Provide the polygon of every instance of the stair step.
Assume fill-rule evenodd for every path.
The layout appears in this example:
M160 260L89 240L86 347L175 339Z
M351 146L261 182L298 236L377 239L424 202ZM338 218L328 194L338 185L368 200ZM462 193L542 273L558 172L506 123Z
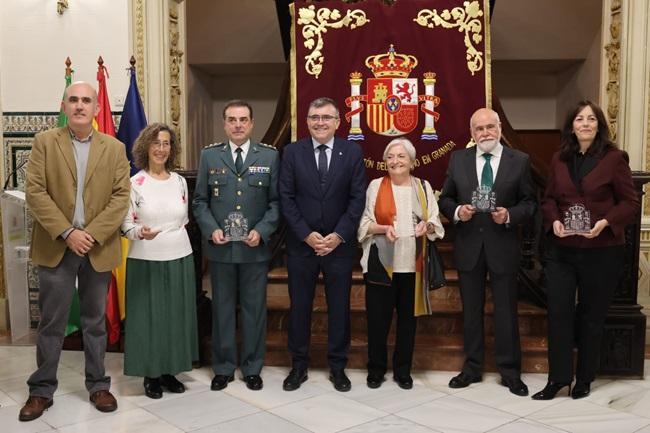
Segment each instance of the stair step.
M268 271L268 284L270 285L277 284L286 286L288 279L288 271L286 267L276 267ZM456 269L448 268L445 271L445 277L448 283L455 283L451 285L457 285L458 279L458 274ZM353 269L352 278L352 284L364 284L362 269L360 268ZM319 285L323 284L323 277L320 273L317 284Z
M417 334L414 352L413 365L414 370L429 370L460 371L464 360L462 335L455 334L445 335L427 335ZM547 347L546 338L538 337L521 336L522 354L522 371L539 373L546 372L548 368L546 357ZM267 354L265 360L265 365L286 366L291 365L291 360L287 348L287 335L283 332L268 332L267 337ZM312 335L310 356L312 368L327 368L327 339L325 335ZM350 346L348 367L362 369L366 367L367 359L367 346L365 340L353 337ZM496 371L493 353L494 347L494 338L486 335L486 371ZM389 354L394 350L392 337L388 342Z
M464 360L462 305L458 283L458 272L449 266L446 271L447 286L428 293L434 314L419 318L413 362L413 369L460 371ZM270 271L267 292L267 304L268 316L266 365L291 366L291 360L287 348L287 334L290 302L287 285L287 268L279 267ZM522 372L547 372L547 342L546 338L547 318L545 310L525 302L518 302L518 311L522 350ZM361 270L357 269L353 272L351 294L351 341L348 366L352 368L365 368L367 361L367 325L365 311L365 287ZM317 282L312 313L311 366L327 368L327 306L322 275ZM485 315L486 353L486 371L495 371L493 353L494 343L492 291L488 288L486 295ZM453 261L451 243L447 241L437 244L446 262ZM393 349L395 321L394 319L388 342L390 353Z

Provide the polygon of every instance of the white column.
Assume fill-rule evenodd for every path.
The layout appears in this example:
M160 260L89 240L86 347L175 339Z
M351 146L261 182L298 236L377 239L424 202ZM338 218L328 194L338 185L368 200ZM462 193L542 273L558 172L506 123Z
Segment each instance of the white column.
M646 1L623 1L622 6L622 13L623 25L621 39L620 95L621 99L618 134L619 138L618 142L630 154L630 165L633 170L643 170L648 168L646 159L647 147L646 141L648 130L648 109L650 102L648 87L650 66L650 50L649 17L650 3ZM646 223L650 223L649 215L645 214Z
M4 261L2 235L0 223L0 331L6 331L8 327L8 317L7 312L8 310L4 278ZM2 145L2 151L0 151L0 179L4 180L5 176L4 168L5 164L4 140L3 133L4 129L2 111L2 95L1 91L2 87L2 67L3 59L2 50L0 49L0 138ZM3 2L0 2L0 14L2 16ZM0 30L0 48L2 47L2 33Z

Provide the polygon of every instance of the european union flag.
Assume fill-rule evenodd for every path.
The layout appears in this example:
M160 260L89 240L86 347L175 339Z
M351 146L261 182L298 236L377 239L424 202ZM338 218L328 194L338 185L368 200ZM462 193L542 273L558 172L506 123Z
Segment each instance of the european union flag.
M130 69L130 85L128 90L117 136L118 139L126 145L127 156L131 165L131 175L134 175L138 170L133 166L132 149L134 142L141 130L147 126L147 122L142 102L139 93L137 84L135 67L133 64Z

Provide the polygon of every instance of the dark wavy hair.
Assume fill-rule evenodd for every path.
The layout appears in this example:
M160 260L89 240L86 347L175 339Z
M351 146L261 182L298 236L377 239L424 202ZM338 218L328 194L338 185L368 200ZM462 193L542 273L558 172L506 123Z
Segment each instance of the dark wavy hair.
M177 156L180 151L180 147L177 142L175 133L169 126L163 123L153 123L144 128L137 137L132 148L133 161L135 166L140 169L148 170L149 166L149 158L148 154L150 146L157 139L160 132L165 131L170 134L170 153L165 165L166 171L171 171L174 169Z
M594 140L587 151L597 157L600 157L608 151L617 147L610 137L610 133L608 124L602 109L596 104L589 100L582 100L576 104L575 108L568 113L565 119L561 133L560 155L560 159L568 162L579 149L579 144L576 136L573 131L573 122L576 117L585 107L589 106L593 110L599 127Z

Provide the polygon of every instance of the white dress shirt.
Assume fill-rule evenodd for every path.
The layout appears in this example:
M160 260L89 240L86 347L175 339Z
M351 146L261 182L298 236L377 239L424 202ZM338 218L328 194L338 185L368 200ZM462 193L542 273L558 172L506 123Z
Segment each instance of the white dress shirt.
M489 153L491 154L490 163L493 175L493 183L496 178L503 151L503 146L499 141ZM476 167L477 179L480 187L482 173L486 160L483 156L484 152L476 145ZM456 209L454 215L454 223L460 222L459 214L460 204ZM506 220L506 224L510 222L509 213Z
M334 138L332 138L327 143L323 143L327 146L326 152L327 160L327 166L329 170L329 167L333 150L333 146ZM318 166L318 162L320 150L318 148L322 143L317 142L312 136L312 142L314 149L314 153L316 164L317 168Z
M234 163L236 160L237 155L236 151L237 147L242 149L241 155L242 159L242 161L245 161L248 152L250 147L250 139L244 143L240 146L235 145L235 144L230 141L229 142L230 149L233 160Z

